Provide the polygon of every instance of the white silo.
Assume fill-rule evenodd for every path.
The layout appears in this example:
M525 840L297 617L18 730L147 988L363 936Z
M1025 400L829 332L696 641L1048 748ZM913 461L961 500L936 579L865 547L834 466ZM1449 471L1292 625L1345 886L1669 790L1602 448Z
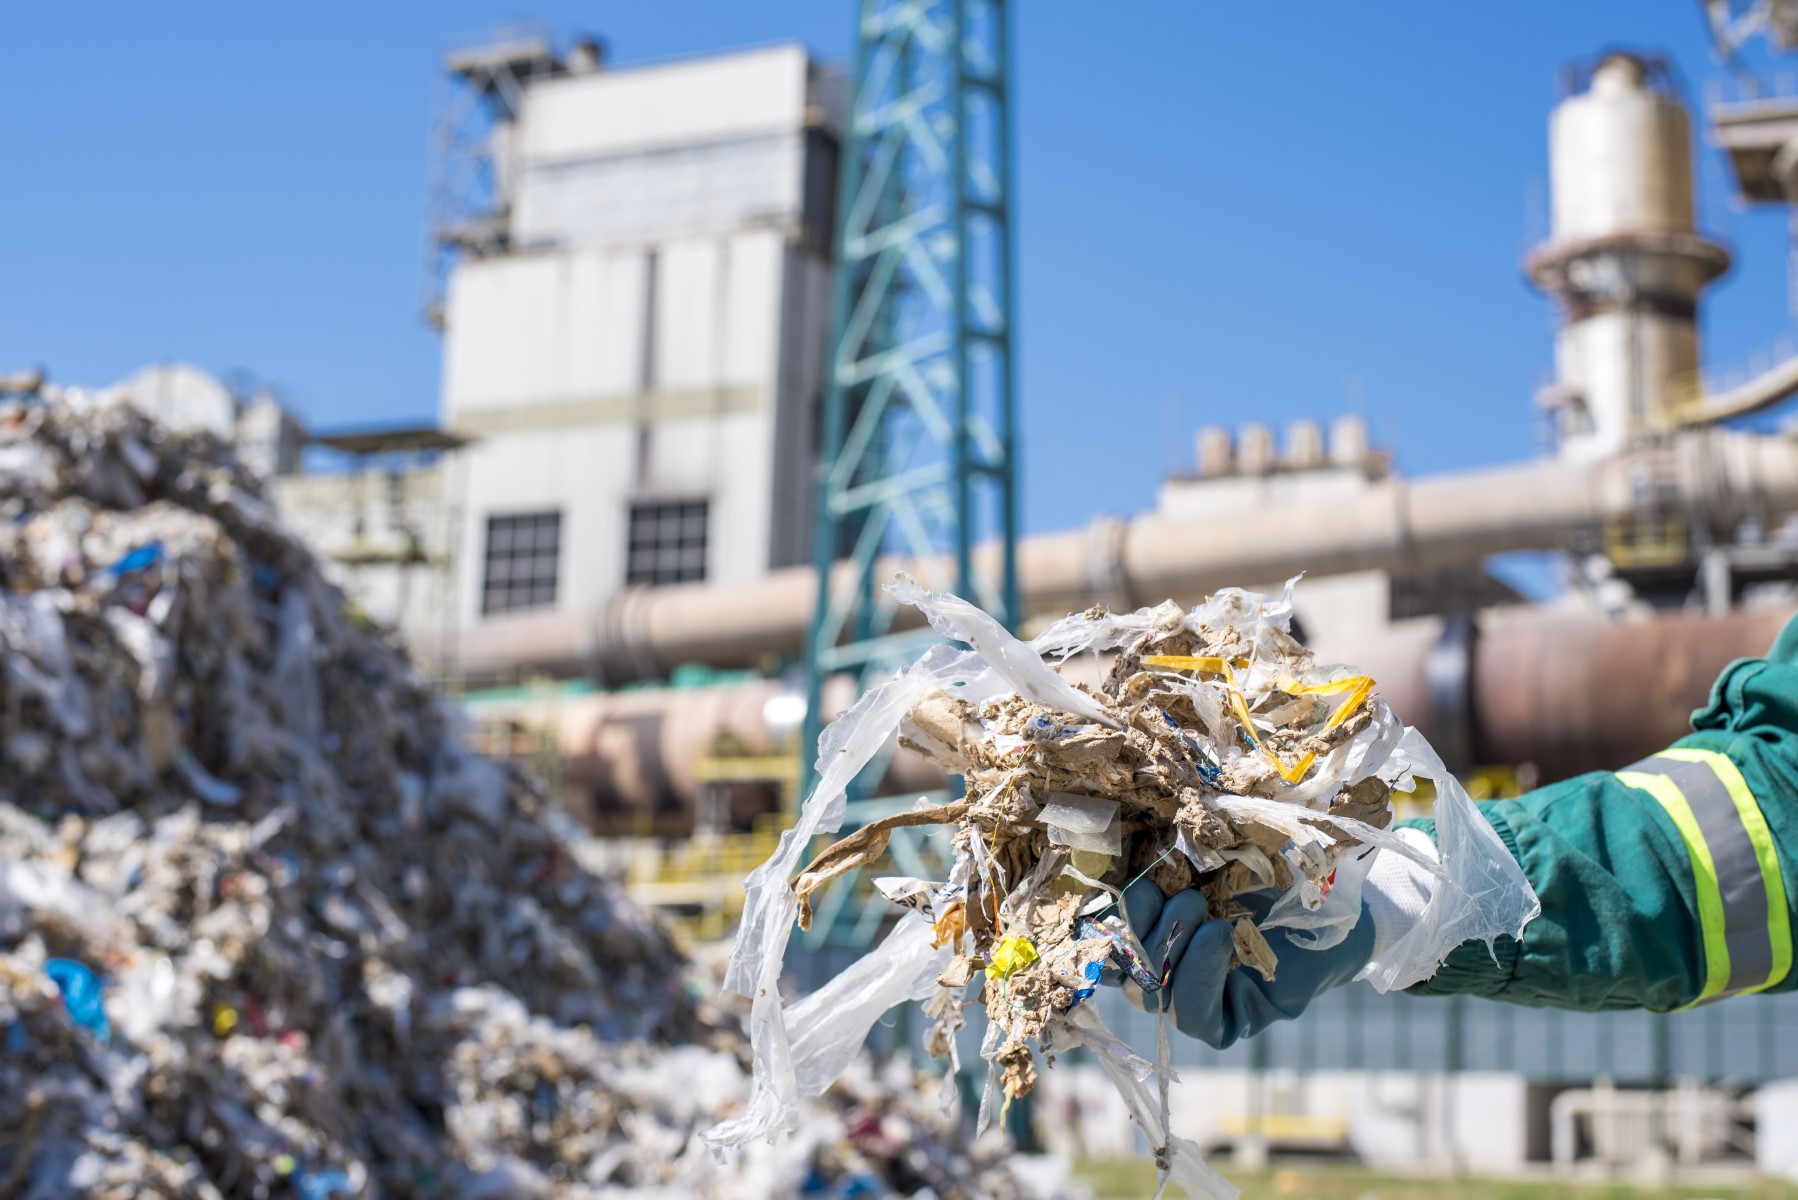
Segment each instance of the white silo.
M1612 53L1600 60L1556 107L1550 119L1552 239L1532 255L1528 267L1535 282L1562 302L1566 318L1556 340L1557 383L1550 396L1563 454L1589 456L1611 453L1632 439L1666 428L1668 415L1694 393L1699 362L1696 315L1699 293L1729 265L1727 251L1696 233L1689 117L1662 63L1633 55Z

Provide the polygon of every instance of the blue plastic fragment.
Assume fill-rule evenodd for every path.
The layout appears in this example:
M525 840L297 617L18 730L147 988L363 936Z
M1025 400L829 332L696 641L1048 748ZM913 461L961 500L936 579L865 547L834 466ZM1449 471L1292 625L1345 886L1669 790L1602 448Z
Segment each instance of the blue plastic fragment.
M102 984L91 968L75 960L53 957L45 963L46 973L59 989L65 1007L76 1024L92 1032L103 1042L110 1042L111 1028L104 1009Z
M23 1054L30 1048L30 1038L29 1033L22 1021L15 1021L9 1025L7 1033L7 1047L9 1052L15 1054Z
M332 1169L315 1172L309 1172L297 1175L292 1183L303 1200L329 1200L339 1194L346 1196L353 1195L354 1188L347 1174L341 1170Z
M1221 768L1202 747L1197 736L1193 731L1181 728L1171 714L1161 710L1167 723L1179 731L1183 740L1191 748L1196 760L1196 768L1203 782L1209 785L1217 785L1221 779Z
M121 576L145 569L160 561L165 551L160 541L152 541L127 553L112 566L111 571L115 576Z
M1084 976L1088 985L1074 991L1070 1007L1074 1007L1094 995L1098 988L1103 968L1103 963L1099 961L1089 962L1085 969Z
M1121 919L1114 917L1101 921L1089 916L1076 918L1074 932L1076 939L1103 938L1111 944L1110 961L1147 993L1152 993L1160 990L1163 980L1139 954L1133 944Z

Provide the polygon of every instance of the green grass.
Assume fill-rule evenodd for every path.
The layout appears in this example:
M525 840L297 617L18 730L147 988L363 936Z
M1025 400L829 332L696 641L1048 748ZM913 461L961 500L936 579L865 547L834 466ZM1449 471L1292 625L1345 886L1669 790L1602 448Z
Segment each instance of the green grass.
M1736 1184L1679 1184L1663 1187L1645 1187L1624 1183L1582 1183L1542 1177L1503 1180L1390 1175L1350 1165L1306 1164L1280 1166L1261 1172L1237 1171L1221 1165L1224 1174L1242 1189L1243 1200L1534 1200L1542 1196L1567 1197L1576 1200L1798 1200L1798 1185L1768 1180L1754 1180ZM1099 1200L1136 1200L1154 1195L1155 1173L1152 1164L1142 1160L1087 1161L1076 1168L1076 1176L1093 1189ZM1170 1187L1169 1196L1179 1196L1179 1189Z

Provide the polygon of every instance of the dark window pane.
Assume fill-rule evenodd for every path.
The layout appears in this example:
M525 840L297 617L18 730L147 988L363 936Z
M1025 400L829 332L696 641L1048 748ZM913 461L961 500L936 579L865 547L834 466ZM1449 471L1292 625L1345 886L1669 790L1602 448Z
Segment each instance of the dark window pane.
M705 576L705 559L709 502L704 500L642 501L630 506L627 517L626 583L654 585L702 580Z
M482 613L493 614L555 604L559 557L560 514L554 512L490 517L487 522L482 593Z

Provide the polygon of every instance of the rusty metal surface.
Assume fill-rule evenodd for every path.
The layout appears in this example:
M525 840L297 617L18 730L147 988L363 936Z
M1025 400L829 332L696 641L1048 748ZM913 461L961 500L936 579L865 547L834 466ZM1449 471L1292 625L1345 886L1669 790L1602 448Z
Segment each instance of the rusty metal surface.
M1541 619L1485 630L1475 644L1473 681L1476 756L1483 763L1536 764L1542 783L1593 770L1613 770L1664 747L1689 731L1689 714L1705 702L1714 679L1732 659L1764 655L1791 613L1783 611L1739 612L1720 617L1673 613L1638 622L1606 623L1577 618Z

